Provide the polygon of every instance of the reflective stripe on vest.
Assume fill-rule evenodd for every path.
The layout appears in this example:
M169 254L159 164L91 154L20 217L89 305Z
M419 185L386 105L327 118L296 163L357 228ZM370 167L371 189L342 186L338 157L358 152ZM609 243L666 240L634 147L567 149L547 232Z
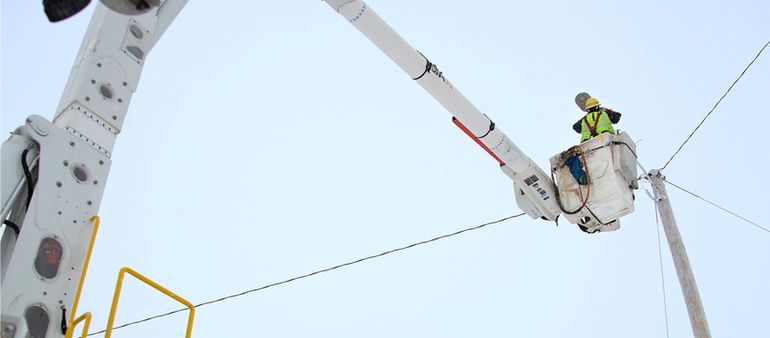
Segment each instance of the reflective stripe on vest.
M603 110L597 112L591 112L587 114L581 121L581 142L584 142L588 140L593 136L597 136L604 132L609 132L614 133L615 131L609 118L608 114ZM592 135L592 130L595 124L595 133L596 134ZM598 113L598 121L595 120Z

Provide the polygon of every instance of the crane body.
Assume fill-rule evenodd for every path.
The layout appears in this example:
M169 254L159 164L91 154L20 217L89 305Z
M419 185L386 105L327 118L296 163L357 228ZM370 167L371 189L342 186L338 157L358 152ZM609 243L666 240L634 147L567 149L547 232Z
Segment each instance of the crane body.
M97 214L108 176L115 141L122 128L131 98L137 87L146 56L187 1L167 0L163 5L141 15L129 16L111 10L105 4L98 2L56 112L53 123L38 115L29 116L24 125L16 129L2 147L2 215L5 224L15 230L2 233L2 337L61 337L75 317L77 304L76 294L82 284L86 266L86 253L93 234L92 217Z

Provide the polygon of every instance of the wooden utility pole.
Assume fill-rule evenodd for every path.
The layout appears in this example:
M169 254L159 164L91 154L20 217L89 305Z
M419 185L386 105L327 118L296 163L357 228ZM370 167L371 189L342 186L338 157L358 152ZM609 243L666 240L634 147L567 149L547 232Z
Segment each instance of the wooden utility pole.
M674 263L687 308L694 336L697 338L710 338L711 336L706 317L693 273L689 261L672 209L665 187L664 180L665 178L659 170L651 170L649 174L649 178L652 184L657 207L668 242Z

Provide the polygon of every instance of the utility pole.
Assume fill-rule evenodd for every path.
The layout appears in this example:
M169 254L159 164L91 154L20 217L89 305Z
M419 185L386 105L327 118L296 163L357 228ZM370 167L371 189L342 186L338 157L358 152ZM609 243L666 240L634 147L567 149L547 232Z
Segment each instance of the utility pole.
M652 184L657 208L661 218L681 287L685 300L694 336L697 338L710 338L711 336L706 317L693 273L690 264L672 209L665 187L664 181L665 177L658 169L652 169L648 176Z

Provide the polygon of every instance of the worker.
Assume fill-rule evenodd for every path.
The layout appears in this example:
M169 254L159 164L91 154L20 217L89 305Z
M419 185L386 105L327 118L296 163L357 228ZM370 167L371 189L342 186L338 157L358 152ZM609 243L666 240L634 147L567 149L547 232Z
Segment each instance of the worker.
M605 132L615 133L615 131L612 125L619 122L621 114L608 108L602 108L598 100L593 97L589 97L585 103L586 115L581 119L576 122L573 126L574 131L581 134L581 143L586 141L593 137Z
M621 114L613 110L601 107L599 101L593 97L589 97L585 102L585 107L586 115L575 123L573 126L574 131L581 134L581 143L585 142L594 137L606 132L616 133L612 125L619 122ZM567 159L566 163L569 168L572 175L580 185L586 185L589 183L581 160L579 156L579 147L576 146L571 149L572 155Z

